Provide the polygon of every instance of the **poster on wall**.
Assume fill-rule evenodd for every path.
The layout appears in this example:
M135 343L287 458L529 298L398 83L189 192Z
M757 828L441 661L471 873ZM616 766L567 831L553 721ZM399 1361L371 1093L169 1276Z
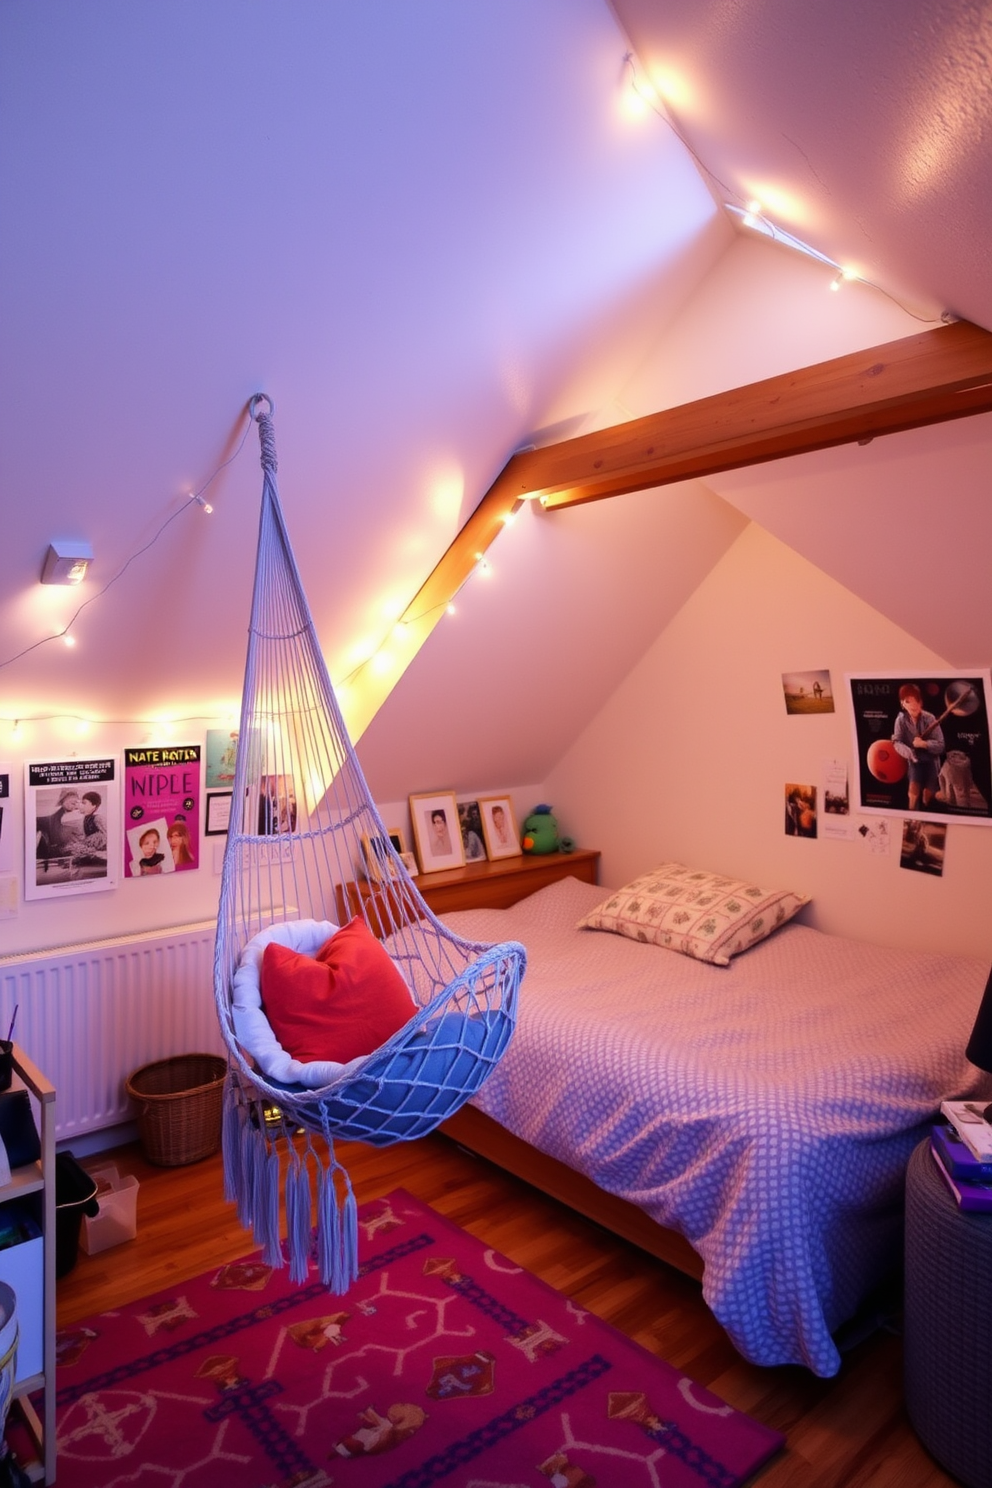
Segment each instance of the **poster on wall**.
M109 889L116 886L115 854L119 827L119 776L117 758L28 762L25 768L25 856L24 895L26 900L54 898Z
M233 783L238 741L238 730L224 729L207 729L206 736L204 774L205 790L230 788Z
M124 750L124 873L126 877L154 877L197 869L199 865L200 773L201 745L171 746L130 748Z
M10 764L0 763L0 874L12 872L14 867L12 823L12 788L13 770Z
M860 811L915 818L924 813L929 820L947 823L962 820L992 823L992 751L990 747L990 675L988 669L968 672L851 674L847 677L852 714L856 760L855 779Z

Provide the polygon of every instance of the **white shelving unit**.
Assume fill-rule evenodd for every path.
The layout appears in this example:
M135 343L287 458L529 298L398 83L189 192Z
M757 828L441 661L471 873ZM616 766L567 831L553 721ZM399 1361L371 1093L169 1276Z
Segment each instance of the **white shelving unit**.
M55 1136L55 1088L15 1044L13 1051L14 1087L23 1086L31 1093L38 1109L41 1159L13 1170L10 1183L0 1186L0 1204L34 1193L41 1193L42 1236L0 1251L0 1279L9 1282L17 1297L19 1344L12 1410L21 1410L38 1457L21 1465L33 1481L54 1484L56 1472L55 1401L56 1243ZM43 1403L40 1417L29 1397L43 1391Z

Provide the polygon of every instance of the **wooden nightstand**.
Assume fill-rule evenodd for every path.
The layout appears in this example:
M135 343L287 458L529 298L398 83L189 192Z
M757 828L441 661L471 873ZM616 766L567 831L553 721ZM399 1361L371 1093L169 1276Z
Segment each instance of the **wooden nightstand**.
M557 852L540 855L523 854L509 858L473 863L461 868L419 875L413 882L430 909L439 915L470 908L505 908L550 883L570 876L592 884L596 884L600 854L598 850L578 849L570 853ZM360 911L361 902L382 894L387 886L358 881L339 886L336 891L341 923Z

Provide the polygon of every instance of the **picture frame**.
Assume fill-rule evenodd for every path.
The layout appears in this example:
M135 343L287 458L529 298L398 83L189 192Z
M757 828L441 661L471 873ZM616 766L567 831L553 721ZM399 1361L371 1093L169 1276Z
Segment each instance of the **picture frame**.
M962 820L992 826L992 741L989 724L992 713L992 681L989 670L945 671L919 671L846 674L851 711L855 762L853 776L856 807L862 813L949 823ZM928 741L914 748L914 737Z
M400 877L395 863L390 854L390 847L397 851L393 832L389 829L388 838L378 834L363 833L360 842L362 862L362 870L369 883L377 884Z
M478 800L458 800L459 822L466 862L485 861L487 856L481 813Z
M415 847L421 870L426 873L464 867L465 858L454 791L411 794L409 800Z
M478 803L480 811L487 855L492 860L522 855L519 833L509 795L494 795L480 798Z
M297 830L298 808L295 782L292 776L284 774L263 774L260 779L258 805L258 835L263 836L293 833Z
M204 831L206 836L216 836L227 835L229 828L233 792L229 791L207 793L206 800L205 825Z

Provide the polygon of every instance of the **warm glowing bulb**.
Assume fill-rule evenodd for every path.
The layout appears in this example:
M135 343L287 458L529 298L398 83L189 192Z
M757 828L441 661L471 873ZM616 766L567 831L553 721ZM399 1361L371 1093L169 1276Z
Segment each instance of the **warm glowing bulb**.
M510 511L501 516L501 521L503 525L508 527L514 523L516 519L516 512Z
M838 273L830 283L830 289L836 293L840 290L843 279L842 274Z
M449 615L453 615L457 613L455 605L453 603L449 603L446 607L446 611Z
M374 671L378 673L383 674L392 669L393 663L393 659L389 652L385 650L380 650L372 659L372 666Z
M88 720L81 719L77 721L76 733L81 736L86 735L89 731L90 725Z
M64 644L69 648L75 647L76 643L76 638L70 634L65 634L63 637Z
M752 215L761 215L762 209L761 202L753 198L746 202L746 212Z
M213 511L213 506L202 497L200 495L193 493L192 499L196 501L206 514L211 514Z
M856 271L849 267L845 267L841 269L841 278L845 281L849 282L858 278Z
M647 114L650 106L640 87L635 81L623 93L623 105L624 111L631 119L641 119Z

